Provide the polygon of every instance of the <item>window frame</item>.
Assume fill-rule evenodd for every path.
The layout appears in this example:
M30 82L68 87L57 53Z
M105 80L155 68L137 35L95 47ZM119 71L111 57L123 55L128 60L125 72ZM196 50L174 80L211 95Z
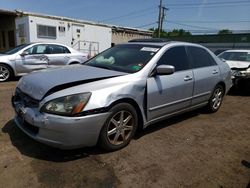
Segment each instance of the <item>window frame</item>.
M48 44L48 48L52 47L53 49L53 46L59 47L64 49L62 50L65 52L62 53L51 53L50 51L50 54L71 54L70 50L66 47L61 45L55 44ZM66 50L67 51L65 51L65 50Z
M40 24L36 24L37 30L37 38L41 38L56 39L57 37L57 27L55 26L46 25ZM46 27L45 33L47 34L44 35L40 35L39 32L40 34L39 29L40 26L45 27ZM50 36L49 33L49 28L53 28L55 31L55 36Z
M192 69L192 65L191 65L187 50L185 45L174 45L176 46L172 46L166 49L158 60L156 64L156 67L160 65L158 64L161 59L162 58L166 55L167 51L168 51L174 48L180 47L184 48L184 49L186 56L186 61L188 64L187 69L177 70L176 69L174 73L177 72L186 71ZM163 65L171 65L169 64L160 64Z
M207 67L218 66L215 60L209 52L209 51L204 48L197 46L186 46L186 49L190 64L191 68L194 69L205 68ZM198 49L206 52L212 61L213 63L211 64L210 62L208 66L200 66L196 67L194 63L194 60L191 54L190 49L192 48L196 48Z
M27 51L27 53L30 49L35 48L37 49L38 46L45 46L45 52L46 52L47 44L38 44L34 45L24 50L25 51ZM28 55L39 55L46 54L46 53L28 53Z

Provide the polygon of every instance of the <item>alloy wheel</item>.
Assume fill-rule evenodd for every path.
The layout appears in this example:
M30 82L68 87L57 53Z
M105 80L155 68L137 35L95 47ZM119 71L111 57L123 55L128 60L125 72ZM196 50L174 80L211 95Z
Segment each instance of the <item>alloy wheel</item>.
M118 112L110 119L107 129L107 137L109 142L114 145L120 145L127 141L129 139L130 139L131 134L135 126L135 120L133 116L129 111L123 110Z
M10 72L8 68L4 66L1 66L0 64L0 81L4 81L8 80L8 79L10 76Z
M215 110L219 108L221 104L223 96L223 90L222 92L221 88L217 88L214 92L212 100L212 106Z

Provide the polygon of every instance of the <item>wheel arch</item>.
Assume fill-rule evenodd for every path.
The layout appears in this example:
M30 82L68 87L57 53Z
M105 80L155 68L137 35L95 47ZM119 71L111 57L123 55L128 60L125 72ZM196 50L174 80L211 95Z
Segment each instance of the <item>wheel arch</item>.
M108 106L108 110L109 110L116 105L120 103L127 103L133 106L135 109L138 116L138 127L137 131L143 129L143 124L144 120L143 119L143 115L141 110L138 104L134 99L130 98L124 98L120 99L116 101L115 101Z
M219 85L221 85L222 86L224 91L224 95L225 95L226 89L226 84L222 81L221 81L218 83L217 84L214 89Z
M67 64L69 65L73 65L80 64L80 62L78 61L72 61Z
M10 70L13 77L14 75L15 77L16 73L13 67L10 65L6 63L0 62L0 66L1 65L7 66Z

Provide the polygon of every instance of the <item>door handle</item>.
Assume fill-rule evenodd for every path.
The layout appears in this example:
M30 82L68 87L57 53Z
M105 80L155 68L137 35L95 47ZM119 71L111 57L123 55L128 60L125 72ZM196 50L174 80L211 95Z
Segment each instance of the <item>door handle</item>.
M184 81L188 81L194 79L192 77L187 75L184 79Z
M218 70L213 70L212 74L218 74Z

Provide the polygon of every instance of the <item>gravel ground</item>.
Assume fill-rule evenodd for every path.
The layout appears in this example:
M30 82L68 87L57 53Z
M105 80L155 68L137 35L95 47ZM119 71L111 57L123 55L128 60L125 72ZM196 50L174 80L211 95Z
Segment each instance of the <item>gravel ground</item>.
M216 114L206 114L200 110L163 121L151 126L137 134L136 138L125 149L110 153L106 153L97 147L66 151L51 148L32 140L18 129L13 121L14 112L11 106L10 100L16 84L16 80L12 82L0 83L0 188L13 187L30 187L34 188L39 187L43 188L48 187L134 187L209 187L225 187L246 188L250 186L250 96L237 92L233 92L225 97L221 108Z

